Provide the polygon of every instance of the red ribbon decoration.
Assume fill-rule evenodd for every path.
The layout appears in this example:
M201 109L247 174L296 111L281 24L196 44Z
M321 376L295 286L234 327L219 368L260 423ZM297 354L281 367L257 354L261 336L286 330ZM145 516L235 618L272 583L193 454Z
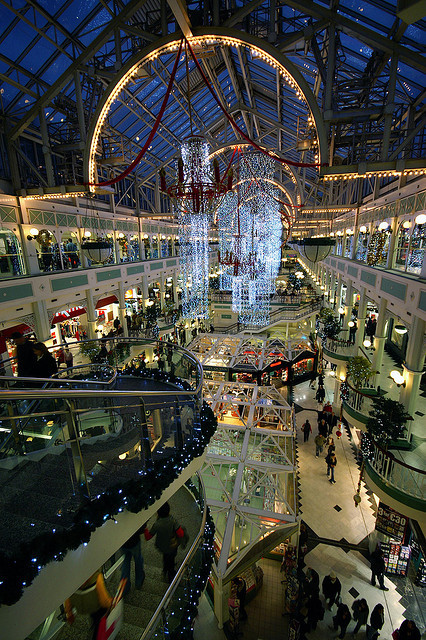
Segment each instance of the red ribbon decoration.
M248 143L257 150L280 163L298 167L305 167L309 168L323 166L328 166L328 163L308 163L298 162L282 158L266 150L261 147L249 137L245 134L232 117L222 105L219 99L216 95L197 58L188 40L185 38L188 47L192 57L201 75L203 80L217 104L225 116L231 124Z
M138 154L133 162L120 174L114 178L100 183L85 183L91 186L106 187L117 183L129 175L133 169L137 166L148 149L158 129L169 99L172 90L180 56L182 51L183 40L182 38L170 77L166 93L163 99L162 105L150 134L149 135L143 147Z

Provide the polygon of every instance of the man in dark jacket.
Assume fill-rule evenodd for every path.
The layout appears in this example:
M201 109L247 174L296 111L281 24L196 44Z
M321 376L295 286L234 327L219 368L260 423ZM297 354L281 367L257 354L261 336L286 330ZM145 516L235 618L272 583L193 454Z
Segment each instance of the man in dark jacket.
M34 377L35 367L37 358L33 350L34 343L27 338L20 332L14 332L11 336L16 346L16 353L17 363L18 377Z
M384 586L384 581L385 563L382 552L379 545L377 545L375 551L371 554L370 558L370 562L372 574L371 579L371 584L374 586L376 582L376 576L379 583L379 587L381 590L388 591L388 588Z
M341 584L335 573L332 570L329 575L324 578L322 584L322 591L327 604L328 599L328 609L331 609L334 604L336 600L340 595L341 589Z
M369 612L369 608L366 600L363 598L357 600L353 602L352 606L353 616L354 621L356 621L356 626L352 633L355 635L363 625L367 625Z
M343 639L344 638L346 631L348 625L351 620L351 615L349 609L347 605L343 603L338 605L338 609L336 614L333 618L333 627L330 626L331 629L338 630L339 626L341 630L338 638Z
M124 552L124 559L122 567L121 579L126 579L126 584L123 593L123 597L129 592L131 587L130 572L131 560L134 559L135 565L135 583L136 589L141 589L145 578L144 565L143 557L141 551L140 535L144 532L145 528L144 525L121 546Z

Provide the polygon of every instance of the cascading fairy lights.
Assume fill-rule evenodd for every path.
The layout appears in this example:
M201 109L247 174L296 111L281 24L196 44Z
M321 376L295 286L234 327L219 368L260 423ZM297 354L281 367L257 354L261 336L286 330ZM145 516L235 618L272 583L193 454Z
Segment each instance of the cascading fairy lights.
M200 136L191 136L181 146L181 156L177 163L177 181L173 184L167 187L164 171L160 172L161 190L169 195L173 203L179 226L181 264L183 277L182 304L183 317L190 319L207 319L209 315L208 299L209 277L209 247L208 242L210 226L216 209L228 190L232 188L232 173L221 179L217 160L214 164L214 173L210 168L208 143Z
M218 217L220 261L223 272L221 286L232 290L232 305L234 312L239 313L239 321L247 325L265 326L269 320L270 295L275 291L275 279L279 270L282 226L278 195L278 189L274 187L272 180L275 168L274 160L259 153L250 153L241 158L239 172L238 193L228 194L218 209Z

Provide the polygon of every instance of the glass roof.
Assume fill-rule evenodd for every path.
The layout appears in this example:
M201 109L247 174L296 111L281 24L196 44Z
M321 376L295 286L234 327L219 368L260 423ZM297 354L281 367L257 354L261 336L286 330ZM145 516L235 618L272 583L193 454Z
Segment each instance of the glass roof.
M0 80L1 106L14 134L42 140L40 128L40 112L45 114L50 147L59 170L65 154L78 154L68 146L81 140L93 120L97 105L119 69L133 56L160 37L166 28L169 35L176 31L176 20L170 9L161 25L159 0L12 0L0 7ZM413 24L407 24L398 17L396 0L336 0L331 11L329 1L315 0L309 3L293 0L277 7L275 29L272 33L268 0L241 18L237 11L249 1L233 3L234 9L222 7L221 18L237 31L243 30L272 44L298 68L317 100L321 111L330 109L338 113L350 108L375 115L375 134L384 127L384 106L388 98L392 55L398 56L395 92L391 102L399 106L394 119L395 135L391 135L391 147L398 149L401 139L398 128L409 127L406 113L414 114L414 128L424 107L426 22L413 13ZM308 108L286 81L277 82L277 71L248 47L213 45L212 51L200 58L200 63L218 98L246 135L296 161L314 162L314 151L301 144L301 139L311 139L307 127ZM135 170L142 184L154 189L157 169L165 164L168 175L172 175L181 140L191 133L190 113L193 132L203 134L213 148L236 139L237 135L214 101L192 60L188 60L188 71L182 54L173 90L159 129L146 157ZM114 162L112 171L121 172L141 149L161 108L175 55L168 53L160 56L146 65L146 77L134 78L114 101L102 131L102 144L112 156L121 146L124 165ZM348 139L358 134L353 119L344 122L345 136L340 129L334 140L335 157L349 165L355 152ZM211 25L212 17L200 1L187 5L191 27ZM382 150L372 129L358 145L358 156L379 158ZM318 170L309 167L303 173L303 187L306 197L317 180ZM328 96L325 88L328 66L334 62L334 85ZM277 166L277 176L295 192L294 180ZM335 26L335 53L329 47L331 15ZM220 157L222 168L226 166L232 152L226 151Z

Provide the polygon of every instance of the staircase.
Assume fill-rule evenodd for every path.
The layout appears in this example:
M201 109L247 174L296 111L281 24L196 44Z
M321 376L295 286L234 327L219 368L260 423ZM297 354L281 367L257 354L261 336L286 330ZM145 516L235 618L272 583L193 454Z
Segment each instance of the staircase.
M132 561L131 576L132 589L124 601L124 623L117 640L139 640L161 601L169 585L162 573L162 554L155 548L154 539L147 542L141 535L142 553L144 560L146 577L141 590L134 589L134 565ZM189 541L185 550L179 547L177 557L176 568L180 565L191 546L201 526L202 515L191 493L183 485L173 496L169 501L172 514L180 524L184 525L189 535ZM77 615L73 625L65 624L54 640L87 640L90 636L90 617L85 615ZM115 593L120 579L120 568L107 581L107 587L111 595ZM179 585L173 599L175 603L179 595L183 595L183 586ZM151 525L156 518L150 520ZM175 623L179 622L178 615Z

